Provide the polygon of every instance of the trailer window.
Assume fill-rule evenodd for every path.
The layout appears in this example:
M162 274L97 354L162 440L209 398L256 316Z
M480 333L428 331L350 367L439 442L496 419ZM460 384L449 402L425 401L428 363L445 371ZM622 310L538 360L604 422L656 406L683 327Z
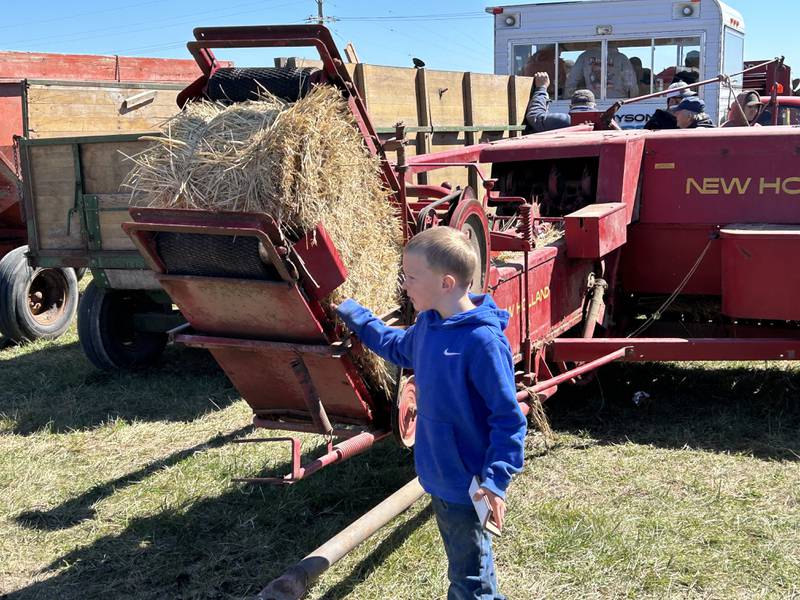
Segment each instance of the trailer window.
M674 82L695 83L700 79L701 54L699 37L678 37L674 38L654 39L653 57L654 91L661 91Z
M566 73L563 96L566 98L571 96L576 89L590 89L599 101L603 97L601 93L602 79L602 42L565 42L558 44L559 65L563 62Z
M556 66L555 56L556 44L518 44L513 46L513 74L532 77L537 72L547 72L550 77L551 82L548 92L551 98L555 98ZM563 94L563 86L566 75L564 62L560 60L558 77L559 83L559 92Z
M725 27L723 53L723 61L722 72L726 74L736 73L743 70L744 56L744 37L729 27ZM742 87L743 83L743 75L732 76L732 83L738 87Z
M652 63L652 40L647 38L642 40L608 41L607 82L607 98L629 98L650 93L651 89ZM633 72L632 80L630 71L625 64L625 60L629 62ZM616 56L619 60L615 61Z

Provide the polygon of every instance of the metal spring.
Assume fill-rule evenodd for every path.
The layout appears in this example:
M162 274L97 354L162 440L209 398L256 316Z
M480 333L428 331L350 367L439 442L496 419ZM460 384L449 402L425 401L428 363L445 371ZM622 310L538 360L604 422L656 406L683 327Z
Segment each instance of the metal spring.
M516 230L522 235L522 237L532 244L534 239L534 227L532 215L532 205L527 203L519 206L519 222Z

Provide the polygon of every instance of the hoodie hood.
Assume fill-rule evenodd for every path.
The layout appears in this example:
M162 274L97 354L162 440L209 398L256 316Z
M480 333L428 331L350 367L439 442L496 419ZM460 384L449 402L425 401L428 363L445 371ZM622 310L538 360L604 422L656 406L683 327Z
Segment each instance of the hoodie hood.
M434 311L430 311L430 324L434 327L456 327L467 326L474 327L484 325L495 327L502 331L507 327L511 315L506 311L497 307L491 296L487 294L469 294L469 299L476 305L473 309L453 315L444 320Z

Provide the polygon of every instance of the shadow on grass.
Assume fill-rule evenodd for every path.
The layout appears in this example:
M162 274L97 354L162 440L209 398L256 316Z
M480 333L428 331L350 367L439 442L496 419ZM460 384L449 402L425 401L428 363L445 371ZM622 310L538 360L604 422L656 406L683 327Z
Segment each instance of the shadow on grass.
M69 528L96 517L96 513L93 507L96 503L110 496L120 489L141 482L152 474L166 467L174 466L198 452L222 446L253 430L253 426L245 426L227 434L216 436L203 443L172 454L124 476L95 486L78 496L48 511L30 511L19 514L15 519L20 525L28 528L47 531L53 531Z
M409 454L385 441L381 448L319 472L309 479L288 487L246 486L235 488L220 496L197 501L188 508L166 510L157 515L131 519L122 533L103 537L88 545L64 554L43 570L42 575L55 573L47 579L3 596L3 600L25 600L52 598L63 600L97 598L111 599L192 598L250 598L287 568L396 490L414 475ZM426 512L390 536L361 563L350 579L378 566L406 536L430 516ZM326 597L339 598L358 582L338 583Z
M762 368L762 363L750 363L745 366L725 369L669 363L647 363L643 364L615 364L602 369L594 380L583 386L563 386L548 403L548 415L555 431L577 433L585 432L602 443L624 443L628 441L668 448L688 447L718 452L742 453L766 460L800 460L800 369L785 370L779 366ZM650 396L635 404L633 397L638 392L644 392Z
M169 348L158 365L137 371L104 372L91 365L76 342L68 345L49 345L0 362L0 415L4 416L1 432L27 435L44 429L56 433L88 428L116 419L158 421L163 420L186 421L226 406L237 400L239 396L209 353L185 348Z

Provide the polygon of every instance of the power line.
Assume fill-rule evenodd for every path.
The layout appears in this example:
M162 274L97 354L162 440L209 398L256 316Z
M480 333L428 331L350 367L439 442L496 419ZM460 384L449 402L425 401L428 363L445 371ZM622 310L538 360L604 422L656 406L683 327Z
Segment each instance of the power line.
M2 42L7 48L17 44L27 44L45 41L56 41L64 43L107 37L106 35L120 32L125 34L161 30L172 26L186 24L197 24L197 16L216 16L220 18L255 12L259 12L265 8L276 8L272 6L266 6L263 0L251 0L251 1L206 11L198 12L170 19L162 19L157 22L164 24L153 28L153 20L143 21L103 28L80 31L73 31L67 33L37 38L28 38ZM259 7L249 11L220 14L218 13L232 9L257 5ZM130 29L142 25L147 26L139 29Z
M159 50L163 50L181 47L185 47L186 41L182 40L180 41L168 42L128 48L120 50L116 49L106 53L125 54L133 52L143 52L147 53ZM259 9L243 11L236 13L221 15L221 17L230 16L236 16L242 14L249 14L255 12L259 12L264 6L262 5ZM268 7L273 9L296 5L296 2L285 2L281 4L271 5Z
M427 21L450 20L475 19L479 18L486 19L486 15L481 12L472 11L470 12L448 13L436 13L416 15L381 15L348 17L337 17L341 21Z
M69 14L51 18L25 22L23 27L29 27L33 25L45 24L55 22L60 22L104 13L121 11L131 8L137 8L148 5L161 3L163 0L150 0L142 2L137 2L125 5L85 12ZM12 24L10 25L4 25L0 26L0 30L9 29L19 29L24 24Z

